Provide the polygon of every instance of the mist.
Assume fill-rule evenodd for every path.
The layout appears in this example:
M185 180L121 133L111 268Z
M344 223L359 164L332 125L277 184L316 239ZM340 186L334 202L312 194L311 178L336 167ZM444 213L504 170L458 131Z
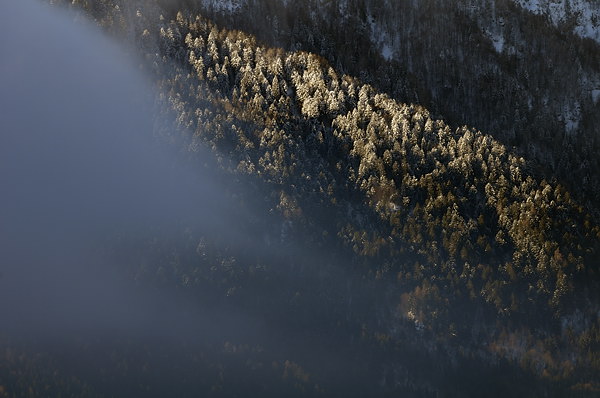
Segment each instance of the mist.
M160 288L131 280L129 260L138 261L134 256L113 256L120 243L126 249L129 241L145 250L144 238L163 238L168 246L187 228L251 257L259 256L272 262L292 262L300 268L312 263L317 269L325 254L306 250L300 242L287 241L285 245L266 241L260 226L247 230L248 220L265 216L250 205L243 209L234 203L222 174L209 165L214 161L209 151L200 152L201 165L185 160L177 147L155 137L156 110L152 82L142 73L134 56L126 52L128 47L112 42L94 26L68 12L31 1L0 4L0 52L8 55L0 59L0 187L0 299L1 335L62 344L79 337L103 339L120 338L202 341L203 345L233 337L276 339L278 325L266 325L261 315L230 307L211 306L171 288ZM303 280L281 269L282 283L298 286ZM265 311L287 312L283 303L265 303ZM343 280L341 267L335 277Z
M215 380L229 389L214 392L216 396L282 395L292 386L307 395L336 390L340 396L364 396L381 387L399 370L429 378L431 361L425 360L413 370L411 358L419 358L418 348L410 348L399 361L387 351L388 346L368 342L366 324L378 324L378 331L397 321L388 297L401 294L392 282L368 283L344 248L327 248L294 237L276 240L284 231L274 209L251 207L262 199L258 188L241 194L248 205L242 209L223 177L227 174L209 166L214 162L208 150L191 160L155 135L155 125L161 122L153 85L125 46L115 44L89 23L65 11L27 0L0 3L0 202L0 339L35 352L49 352L66 371L95 382L109 396L191 396L194 391L210 391ZM243 265L225 277L218 272L201 283L208 290L230 276L244 292L229 302L222 285L207 293L192 285L188 290L172 279L157 287L145 279L138 283L129 272L142 260L160 262L148 248L147 237L160 241L160 250L169 252L171 242L194 254L181 262L198 261L195 238L207 236L213 245L224 244L226 254ZM188 244L176 241L189 229ZM233 359L237 344L246 352ZM202 267L219 268L208 259ZM109 374L97 371L102 361ZM122 362L135 370L122 371ZM411 367L397 366L405 360ZM123 249L125 256L113 255ZM320 224L310 230L319 232Z
M100 34L94 27L82 22L74 23L73 17L30 1L0 3L0 90L0 185L2 189L0 200L0 315L4 321L0 333L27 335L36 339L70 340L76 333L136 333L181 334L192 328L196 333L204 327L199 309L188 306L165 293L136 288L119 271L120 264L104 254L102 246L114 236L134 238L148 230L175 231L184 223L192 223L207 231L227 230L231 221L226 198L214 176L187 167L177 160L175 151L153 138L153 92L150 84L136 68L135 59Z
M268 343L282 359L296 355L332 373L334 383L346 383L342 376L348 360L326 345L332 339L319 324L327 314L326 303L318 302L322 296L309 292L325 290L339 302L351 291L342 268L332 265L314 272L328 255L315 251L307 252L299 241L280 245L263 241L264 231L244 232L239 219L261 217L235 206L218 171L184 162L177 150L154 136L156 113L153 86L137 66L135 57L100 33L97 28L68 14L32 1L2 2L0 8L0 87L0 311L0 338L17 339L47 347L63 347L77 357L73 341L91 341L101 347L132 339L139 343L159 340L167 345L180 343L187 347L221 345L228 339ZM175 290L133 283L123 260L107 254L113 242L141 239L145 236L174 237L188 227L244 252L277 262L291 261L304 270L303 280L284 267L278 276L282 291L261 295L275 300L262 303L258 313L230 307L207 305ZM321 318L315 318L306 337L289 321L293 316L283 298L293 296L284 289L297 289L301 286L307 297L294 311L300 313L318 305ZM211 165L212 159L208 152L199 154ZM114 385L117 394L124 394L124 386ZM269 312L268 322L259 311ZM179 362L176 351L170 361Z

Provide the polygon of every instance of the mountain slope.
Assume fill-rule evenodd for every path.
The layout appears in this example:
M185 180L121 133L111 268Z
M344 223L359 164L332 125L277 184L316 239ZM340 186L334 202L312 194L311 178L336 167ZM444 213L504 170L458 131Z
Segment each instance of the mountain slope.
M582 37L591 39L600 43L600 4L594 1L578 0L570 0L558 2L551 1L529 0L515 0L516 3L535 14L539 14L543 15L551 21L556 26L566 25L567 29L572 28L573 32Z
M249 238L243 249L188 227L170 239L150 239L122 248L137 279L178 288L199 302L206 301L260 315L282 341L235 335L222 351L209 349L201 363L221 374L216 390L205 384L212 396L233 396L238 388L275 396L282 391L299 395L379 395L404 393L410 396L537 395L564 395L598 388L598 258L600 231L595 215L560 183L543 179L536 164L490 135L468 127L453 128L421 106L401 102L357 78L344 74L316 54L269 47L246 33L221 28L197 13L183 9L168 21L159 5L88 3L89 10L109 31L133 39L143 56L143 69L154 76L160 94L159 103L164 115L156 133L182 148L181 155L199 164L204 161L196 151L202 147L211 148L240 205L255 213L237 227ZM343 354L334 359L314 353L334 346ZM127 343L114 356L127 363ZM428 79L437 79L434 68L426 73ZM247 380L260 373L258 386ZM473 378L484 380L485 386L472 382ZM218 11L237 12L233 6Z
M553 178L570 187L587 206L597 208L600 196L598 177L600 166L595 155L598 149L598 95L600 88L599 49L597 43L580 37L562 25L555 27L545 16L536 16L509 0L447 2L443 1L403 2L351 0L347 1L264 2L236 1L233 8L221 8L212 2L193 1L184 3L229 28L247 31L272 44L291 50L301 49L323 55L338 71L357 76L398 100L422 104L437 115L441 115L453 126L472 125L482 129L535 163L538 173L548 179Z

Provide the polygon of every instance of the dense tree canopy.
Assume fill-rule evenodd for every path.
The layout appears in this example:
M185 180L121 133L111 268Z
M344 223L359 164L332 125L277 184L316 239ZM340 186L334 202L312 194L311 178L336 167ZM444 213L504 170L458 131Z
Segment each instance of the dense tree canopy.
M563 73L571 79L570 70L554 69L551 76L538 73L527 60L506 52L494 54L489 43L470 60L451 48L440 49L448 40L423 46L425 52L449 51L433 60L406 41L395 49L398 59L416 57L415 65L382 61L358 39L356 50L330 58L353 26L363 35L365 17L380 17L390 10L388 2L347 1L347 18L315 31L305 6L271 8L272 24L289 24L265 40L285 45L285 49L266 44L248 33L222 28L197 11L202 8L176 1L165 4L107 1L72 1L87 10L106 30L133 41L142 58L141 68L152 76L158 89L156 136L179 148L181 156L203 168L200 148L209 148L239 207L256 213L239 223L248 245L234 246L189 227L170 238L143 237L137 242L123 242L110 250L130 261L133 278L144 283L175 287L193 297L259 314L292 336L300 334L316 347L337 342L346 357L372 358L350 363L343 382L329 377L331 370L298 352L256 343L228 342L184 363L199 363L206 375L202 384L212 396L231 396L254 383L242 377L259 377L263 394L329 395L340 390L365 395L378 379L382 394L402 391L418 396L455 393L483 394L489 386L449 386L446 379L429 374L433 364L458 380L471 378L462 369L479 375L508 395L594 391L598 386L600 228L597 203L597 166L589 155L598 142L594 126L596 104L580 102L583 118L575 140L567 138L546 117L543 103L526 104L541 86L548 97L559 89L549 80ZM526 17L533 25L507 32L516 44L522 36L550 52L573 54L581 68L597 71L596 58L582 59L585 40L567 48L535 36L545 29L535 17ZM449 9L445 2L425 2L417 8L404 3L393 10L398 21L412 21L410 34L418 38L427 24L416 24ZM565 183L566 166L584 157L591 169L576 175L592 185L581 194ZM479 26L452 31L460 45L483 43ZM445 16L435 29L468 22L467 10ZM481 109L463 109L459 96L481 100ZM448 112L453 121L451 125L419 104L435 104L436 113ZM111 357L117 368L127 362L126 347ZM497 14L515 15L508 2L497 1ZM549 108L580 94L561 85L563 97ZM490 75L495 67L514 70L516 74ZM260 246L277 247L277 255L260 253ZM427 70L418 70L417 60L430 59ZM527 380L507 392L508 380ZM131 354L151 362L151 351ZM485 130L452 124L464 120ZM591 143L578 155L576 150L587 138ZM356 385L339 386L358 374ZM341 10L341 1L322 6ZM386 81L396 66L396 82ZM327 31L340 22L343 32ZM17 380L10 391L24 390ZM319 49L322 56L299 49ZM260 20L259 13L250 13L250 20ZM552 167L565 168L553 177ZM567 142L565 158L557 158ZM551 167L540 158L552 157ZM539 137L548 126L548 137ZM84 388L69 382L72 389Z

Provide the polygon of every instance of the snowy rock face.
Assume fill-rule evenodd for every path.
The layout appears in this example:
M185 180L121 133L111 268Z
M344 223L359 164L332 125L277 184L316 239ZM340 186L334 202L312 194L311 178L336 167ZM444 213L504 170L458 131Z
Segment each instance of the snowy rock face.
M546 16L556 27L566 23L571 23L574 25L573 32L584 38L589 38L600 43L600 2L596 0L512 0L517 4L535 14Z

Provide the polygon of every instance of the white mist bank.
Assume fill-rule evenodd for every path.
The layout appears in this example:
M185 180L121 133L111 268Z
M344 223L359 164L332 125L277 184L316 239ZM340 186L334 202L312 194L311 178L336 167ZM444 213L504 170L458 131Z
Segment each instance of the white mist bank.
M156 338L170 342L183 342L186 347L219 345L227 339L270 343L277 350L287 351L291 337L282 335L287 326L276 317L263 317L261 311L286 316L286 289L296 289L300 280L310 284L305 290L326 290L334 295L352 294L356 303L361 300L350 288L348 271L337 265L319 266L330 257L325 251L307 250L302 242L266 243L260 222L250 234L243 232L244 216L254 220L264 214L251 208L235 208L217 173L182 163L153 139L153 90L130 58L92 26L73 22L73 17L31 1L0 3L0 185L0 338L28 339L48 345L68 348L72 341L92 341L101 345L123 338L138 342ZM143 240L151 230L172 238L189 226L195 233L204 234L248 256L279 263L292 261L303 272L286 272L294 267L284 266L276 276L282 285L265 296L275 298L253 312L245 308L199 302L169 289L138 286L119 270L123 265L103 254L106 242L112 243L117 234L124 242ZM336 352L313 351L310 332L305 339L296 335L293 349L331 364L331 370L344 367ZM321 325L304 325L319 331Z
M149 227L167 231L181 227L182 220L200 225L209 231L230 229L226 197L214 176L192 172L180 164L153 140L152 90L128 55L94 28L54 9L32 1L0 2L0 244L0 334L26 332L40 338L47 334L71 337L69 331L118 331L130 333L168 328L165 333L180 333L187 328L203 329L200 309L188 307L170 297L134 289L118 272L118 265L101 255L102 245L116 233L129 238Z

